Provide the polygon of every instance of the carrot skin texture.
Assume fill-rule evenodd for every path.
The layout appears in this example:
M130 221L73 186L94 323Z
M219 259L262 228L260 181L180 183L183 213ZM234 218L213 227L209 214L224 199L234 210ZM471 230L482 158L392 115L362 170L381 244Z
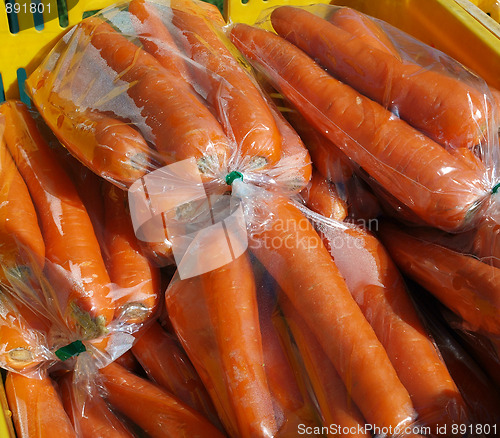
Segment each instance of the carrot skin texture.
M252 80L217 34L214 27L209 22L199 15L185 10L173 9L173 23L181 32L185 51L192 60L204 67L193 68L192 74L198 86L202 88L208 102L214 107L227 135L238 145L238 150L243 159L250 159L250 167L260 167L277 163L281 156L281 137L273 116L259 90Z
M12 411L15 427L19 438L51 438L55 436L62 438L76 438L77 436L66 413L50 378L46 377L39 379L29 378L20 374L8 372L5 387L9 406Z
M231 31L231 39L250 61L266 74L277 89L298 108L304 117L326 136L380 184L401 202L411 208L414 213L428 223L440 228L454 230L458 229L474 220L472 212L488 191L488 184L486 176L470 169L464 161L454 156L385 109L330 76L301 50L274 34L242 24L236 24ZM443 168L448 172L442 176Z
M58 381L59 385L63 406L72 423L75 430L81 438L133 438L134 436L113 413L107 405L99 393L91 394L85 394L85 396L78 399L77 397L84 395L76 393L79 390L73 387L72 373L69 373ZM81 390L85 391L85 387Z
M110 290L110 281L91 222L83 204L72 182L38 131L34 121L23 104L13 102L1 108L9 121L9 128L4 132L7 144L25 180L38 212L45 244L48 274L58 295L59 303L65 316L70 316L71 323L78 324L78 318L75 314L75 306L92 317L96 325L97 334L92 332L91 336L102 334L103 327L113 319L114 310Z
M335 425L342 428L346 427L350 430L362 430L364 423L362 415L352 401L343 382L323 350L318 341L303 319L286 297L283 294L280 298L280 306L283 311L288 325L298 346L316 397L318 401L324 426ZM369 433L350 433L344 436L351 438L370 437Z
M179 345L174 336L163 330L159 323L154 323L137 339L132 348L132 352L151 379L163 388L174 395L187 405L203 414L216 425L217 415L204 386L185 353Z
M194 157L200 167L213 165L220 166L230 157L229 142L217 120L195 95L187 90L185 81L164 69L155 58L122 36L109 25L101 20L92 17L82 22L82 26L89 35L91 43L99 52L102 58L123 80L133 84L127 92L141 110L141 115L152 131L152 140L161 156L167 164Z
M415 280L440 300L443 304L463 318L471 330L477 330L496 335L500 335L500 269L486 264L470 256L461 254L436 244L419 239L391 224L381 224L379 234L385 246L402 271Z
M240 437L261 437L274 436L277 430L271 396L264 367L264 357L258 312L255 280L248 253L244 254L226 265L202 275L201 280L213 329L217 340L218 350L224 372L226 383L232 396L231 400L238 424Z
M377 49L358 38L353 38L350 34L325 20L305 10L288 6L284 6L274 10L271 16L271 21L277 33L299 47L319 62L341 80L382 105L389 101L401 118L445 146L460 147L473 147L480 143L483 130L487 122L490 105L485 103L482 93L451 77L431 70L425 70L416 64L404 63L392 54Z
M223 437L224 435L220 432L207 420L195 411L188 407L166 392L148 381L132 374L116 364L113 363L101 369L100 373L104 378L104 385L108 392L107 398L111 405L127 416L151 436L155 438L171 438L183 437L202 438Z
M143 323L154 314L158 306L160 298L160 273L158 268L154 267L141 251L133 229L127 202L127 193L107 182L104 186L105 217L104 245L107 253L106 264L111 280L118 288L119 295L115 300L115 317L130 323Z
M322 241L309 222L296 207L283 197L273 200L273 219L266 230L250 236L250 248L275 279L294 306L298 309L308 325L313 331L344 382L354 401L360 409L368 423L394 427L412 421L415 415L408 393L399 380L386 352L350 294L344 281ZM273 240L279 239L280 245L272 245Z

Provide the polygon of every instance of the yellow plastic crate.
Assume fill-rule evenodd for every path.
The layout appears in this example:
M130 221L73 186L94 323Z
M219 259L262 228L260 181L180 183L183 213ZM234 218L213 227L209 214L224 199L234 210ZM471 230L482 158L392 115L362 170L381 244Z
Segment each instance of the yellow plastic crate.
M67 19L68 23L66 27L61 26L58 11L57 0L14 0L0 1L0 71L2 82L0 86L3 90L4 97L0 95L0 102L2 97L9 98L20 98L27 99L22 89L20 93L17 83L24 83L24 79L40 62L67 28L81 21L84 12L101 9L117 1L115 0L67 0L67 8L68 12ZM10 25L15 33L10 31L7 13L7 8L19 11L15 16ZM35 16L29 9L36 9ZM36 22L41 23L35 27Z

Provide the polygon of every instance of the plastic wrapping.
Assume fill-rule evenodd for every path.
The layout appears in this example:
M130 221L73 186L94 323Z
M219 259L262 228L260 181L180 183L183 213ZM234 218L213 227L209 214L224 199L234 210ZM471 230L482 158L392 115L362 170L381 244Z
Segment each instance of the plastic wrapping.
M130 212L134 233L160 264L174 260L178 270L165 291L168 319L205 387L226 432L233 437L296 437L303 429L320 436L341 420L336 409L344 409L356 426L352 436L438 434L437 424L445 425L452 437L451 424L468 424L472 419L429 334L422 326L399 275L378 241L361 227L342 222L347 213L342 190L356 192L349 165L370 173L371 167L351 156L342 166L347 176L313 175L309 153L299 137L250 74L248 67L224 33L222 18L209 7L189 0L176 0L169 3L137 0L107 9L70 30L27 82L28 90L43 119L70 153L105 181L104 194L124 207L123 189L128 189L128 209L122 210L121 219ZM431 146L449 155L452 168L439 169L448 183L441 184L430 169L424 181L418 175L405 179L400 169L383 168L389 175L380 183L394 195L423 188L428 197L422 203L407 195L397 198L419 214L432 208L432 222L448 228L461 228L475 221L470 212L487 201L492 176L458 164L460 158L440 146ZM153 437L162 432L164 413L179 406L158 387L146 383L114 363L93 363L88 367L99 368L101 378L96 380L109 404ZM173 417L166 414L165 425L175 431L190 427L188 436L220 434L213 426L193 420L192 411L184 407ZM480 142L489 141L490 125L479 107ZM147 372L162 385L148 361L138 342L134 351ZM108 332L127 335L143 322L127 321ZM363 155L363 148L354 138L344 142ZM270 81L292 102L281 82L273 76ZM296 343L289 340L279 322L288 324ZM323 387L329 373L337 373L332 387ZM385 112L388 125L405 123ZM378 215L363 208L358 208L359 217ZM136 263L118 260L116 266L138 267ZM378 167L377 157L370 155L369 164ZM110 230L120 230L120 223L110 222ZM452 203L463 196L463 202L449 210ZM302 114L308 121L316 108ZM127 301L127 286L119 296ZM75 361L80 362L91 353L83 353ZM422 140L423 134L415 133L413 138ZM471 188L461 183L468 178Z
M231 39L247 58L297 109L309 122L339 148L387 193L386 199L395 210L408 210L414 222L426 223L452 232L475 226L493 201L498 168L498 117L491 92L483 81L452 59L382 22L376 22L393 46L389 49L375 48L370 40L354 34L334 23L335 15L343 10L332 6L316 5L309 8L278 7L259 22L263 29L274 29L285 39L259 29L237 24L230 31ZM319 62L314 62L307 54Z

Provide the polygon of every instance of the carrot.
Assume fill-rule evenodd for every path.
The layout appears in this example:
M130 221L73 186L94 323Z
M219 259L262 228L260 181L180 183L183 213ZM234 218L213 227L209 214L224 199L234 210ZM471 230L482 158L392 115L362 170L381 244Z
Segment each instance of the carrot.
M2 184L0 192L0 283L7 281L4 270L11 268L22 262L19 258L19 253L23 254L23 262L31 262L36 263L39 269L43 268L45 260L45 246L38 222L37 215L27 187L13 161L4 139L5 118L0 111L0 180Z
M272 113L281 136L282 140L281 146L282 154L281 160L265 173L272 177L276 176L281 186L293 192L297 192L304 188L310 180L312 175L312 171L311 158L307 149L299 136L284 117L271 99L264 95Z
M232 28L231 36L235 44L248 58L268 75L274 84L300 111L305 118L325 135L384 188L426 222L441 228L456 229L471 221L472 213L480 198L488 192L486 177L471 170L463 161L453 156L441 147L383 108L330 76L303 52L274 34L239 23Z
M279 430L277 436L292 436L296 434L299 424L310 426L317 425L313 405L306 391L302 392L293 368L282 341L280 333L274 322L279 318L275 291L276 287L274 281L263 267L253 262L258 282L257 294L259 311L259 319L263 340L263 346L265 369L269 387L273 397L275 414Z
M359 38L354 38L347 32L308 11L298 8L283 6L274 10L271 15L271 22L277 33L296 45L318 61L334 75L368 97L383 105L389 104L389 108L410 124L445 146L464 147L473 147L481 142L488 118L490 104L484 100L483 93L459 80L445 74L431 70L426 70L418 65L401 61L391 54L376 49Z
M370 17L351 8L343 7L333 12L333 14L328 17L328 21L341 29L358 38L366 45L399 58L399 53L390 39L380 26Z
M114 303L115 309L115 318L131 323L139 324L143 323L153 315L158 307L160 296L160 276L159 269L153 266L141 251L135 235L128 209L127 193L108 183L104 185L105 217L104 245L107 254L106 265L111 280L117 289Z
M250 248L275 279L284 292L312 330L342 379L354 401L358 406L367 422L384 427L394 427L413 421L414 411L408 393L399 380L386 352L351 295L345 283L321 239L301 212L285 198L275 197L271 210L273 214L266 229L250 236Z
M408 391L422 424L435 428L444 424L449 432L453 424L468 423L467 410L461 395L433 343L432 339L421 323L413 303L407 293L402 277L380 242L372 235L360 227L350 226L341 231L342 244L330 245L332 255L354 298L384 347L401 381ZM362 263L367 269L361 276L356 263ZM337 233L332 236L337 241Z
M337 427L341 431L349 429L349 433L338 432L338 436L353 437L370 437L369 433L358 432L364 430L364 420L358 409L353 403L341 379L312 332L298 312L293 307L289 300L284 295L280 295L279 301L287 322L292 332L294 339L297 344L321 412L323 425Z
M164 389L171 393L184 403L204 415L216 425L218 418L212 403L203 384L188 358L173 335L169 334L162 329L159 323L153 323L137 340L132 348L132 352L151 379Z
M27 185L38 212L46 248L46 270L58 300L58 304L70 327L81 330L83 337L89 339L97 337L106 331L106 325L113 319L114 309L111 296L110 281L91 222L74 186L55 156L40 134L26 107L19 102L9 102L0 107L8 122L5 132L5 138L10 151Z
M263 367L264 359L258 312L255 281L248 254L244 254L228 264L202 275L201 279L212 328L215 334L226 384L231 395L231 401L238 425L239 436L246 437L273 436L277 431L272 402L265 371Z
M161 162L148 145L142 135L128 123L94 110L83 110L68 99L63 98L62 93L51 92L55 80L54 73L46 71L41 71L28 79L27 85L31 91L33 102L48 125L62 144L80 161L87 167L97 174L124 188L128 187L147 172L161 166ZM76 77L76 81L81 79Z
M99 370L104 379L103 383L107 391L107 398L111 405L129 418L153 438L161 437L189 437L196 438L223 437L222 433L217 430L211 423L198 413L185 405L169 394L146 380L132 374L113 362L106 367Z
M392 224L381 224L379 231L382 241L401 270L428 290L446 306L463 318L471 330L479 330L496 335L500 334L500 295L499 290L500 270L484 263L472 257L458 253L438 245L416 238Z
M349 163L349 159L325 137L306 121L302 115L297 110L293 109L285 113L287 118L303 140L311 156L313 164L324 177L335 183L342 183L349 179L353 173L353 166Z
M178 10L173 3L173 23L181 32L185 50L192 60L200 65L192 68L194 79L205 95L208 102L214 107L227 135L237 144L242 163L253 169L276 164L281 156L281 137L272 114L256 85L238 62L226 43L222 41L215 26L198 14L183 10L185 4L190 2L182 1Z
M90 38L91 45L97 49L102 59L123 80L132 85L128 88L127 93L141 110L141 115L151 130L151 140L155 145L160 155L167 164L190 158L195 158L200 171L208 175L221 167L230 156L230 148L228 140L218 122L210 112L194 94L186 90L185 81L173 75L163 68L155 58L129 41L106 23L94 17L90 17L80 24Z
M25 377L20 374L8 372L5 387L9 406L12 412L16 431L19 438L50 438L54 437L65 438L69 437L76 438L77 436L66 413L50 378L46 377L39 379Z
M87 392L87 387L74 387L79 384L73 381L73 373L67 373L63 378L58 381L63 405L65 410L71 421L75 430L79 437L86 438L104 437L108 438L133 438L134 436L116 416L111 410L98 392L96 386L95 393L91 394Z
M157 59L162 66L171 73L188 81L189 79L189 74L179 49L175 42L173 37L163 22L161 13L154 4L145 0L133 0L129 3L128 10L137 20L132 20L132 23L139 38L145 50Z
M205 386L224 426L230 436L238 436L238 428L233 406L230 400L231 396L228 387L225 383L224 371L222 365L222 360L218 352L217 342L214 331L210 329L211 323L200 276L181 280L176 276L171 282L165 294L165 302L170 320L183 347Z
M307 207L325 217L342 222L347 216L347 206L345 202L340 196L335 186L325 179L319 172L315 172L311 181L308 187L301 191L301 195Z

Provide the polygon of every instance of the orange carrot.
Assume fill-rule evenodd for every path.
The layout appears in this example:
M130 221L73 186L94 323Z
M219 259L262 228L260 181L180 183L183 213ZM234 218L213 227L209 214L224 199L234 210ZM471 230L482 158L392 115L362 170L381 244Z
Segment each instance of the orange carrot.
M133 353L150 378L160 386L178 398L184 403L204 415L215 424L218 420L212 403L199 377L185 353L179 345L174 336L169 334L162 329L159 323L153 323L137 340L132 348Z
M163 68L154 57L135 45L113 29L110 25L94 17L90 17L80 24L85 32L90 35L90 42L98 51L103 60L123 80L133 85L126 92L141 109L141 115L151 130L151 139L161 156L167 164L185 159L195 157L201 173L209 173L221 167L230 156L230 148L228 140L216 119L194 94L186 90L185 81L175 76Z
M336 10L328 19L329 22L359 39L366 45L399 58L399 53L390 39L380 26L370 17L351 8L343 7Z
M209 421L195 411L183 404L175 398L148 381L132 374L113 362L99 371L104 378L103 383L107 391L107 398L111 405L129 418L153 438L169 438L186 437L198 438L223 437L222 433L217 430Z
M111 410L98 392L96 386L96 392L92 394L88 394L86 386L82 388L75 387L73 379L73 373L67 373L63 378L58 381L63 405L65 410L71 421L75 430L80 438L93 438L97 437L116 438L133 438L134 436L116 416Z
M301 195L307 207L325 217L342 222L347 216L347 206L345 202L340 196L335 186L325 179L319 172L315 172L308 187L301 191Z
M2 183L0 191L0 283L6 281L4 270L14 267L19 263L36 263L41 270L45 261L45 246L38 222L37 215L25 183L13 161L4 139L5 118L0 111L0 179ZM19 253L23 254L22 262L19 258Z
M136 238L128 210L127 193L106 182L104 186L105 216L104 246L107 254L106 264L110 277L116 288L116 297L114 301L115 311L115 318L131 323L143 323L155 313L160 299L160 292L159 288L160 274L158 268L154 267L142 253Z
M342 238L344 245L330 245L332 255L354 298L384 347L401 381L408 391L421 423L433 428L444 424L449 431L453 424L468 423L467 412L463 399L433 343L432 339L423 326L412 302L407 293L402 277L380 242L372 235L360 227L350 227L342 231ZM357 265L361 263L366 268L361 274Z
M416 128L426 133L436 141L446 146L463 147L473 147L481 142L491 108L484 98L483 93L448 75L431 70L425 70L421 66L399 60L392 54L377 49L359 38L354 38L347 32L319 17L303 9L285 6L274 10L271 16L273 26L277 33L296 45L327 68L331 73L363 94L383 105L389 103L389 109L393 110L403 119Z
M214 331L210 329L211 323L200 276L181 280L176 276L171 282L165 294L165 302L170 320L183 347L210 395L219 416L229 436L238 436L238 428L233 406L230 401L231 396L225 381L225 376L222 364L222 360L218 352L217 342Z
M184 10L184 4L191 2L182 1L178 10L173 3L173 24L181 31L186 52L192 60L201 65L193 68L193 77L197 84L202 90L208 102L214 107L227 135L236 142L240 154L246 164L252 168L258 168L277 163L281 155L281 137L273 116L260 92L248 74L238 62L228 46L228 42L224 43L218 34L216 27L198 14Z
M259 311L259 318L263 342L264 361L269 387L273 397L275 414L279 430L276 436L292 436L296 434L299 424L310 426L317 425L313 404L306 391L302 392L296 375L281 338L280 332L274 323L278 314L275 291L276 287L274 281L263 267L253 263L259 284L257 292Z
M462 160L453 156L441 147L383 108L330 76L301 50L274 34L242 24L232 27L231 36L237 47L255 64L269 76L271 81L300 111L305 118L325 135L384 188L426 222L440 228L457 229L472 220L472 213L478 202L488 191L487 177L470 169Z
M139 132L127 123L94 110L82 110L68 99L63 98L61 94L52 92L54 78L52 72L42 70L27 81L34 103L48 125L64 146L79 160L87 167L97 174L125 188L149 171L161 166L161 162Z
M40 379L26 377L16 373L8 372L6 380L6 390L9 406L12 411L15 427L19 438L51 438L55 437L62 438L76 438L77 436L65 411L58 395L49 377L44 377Z
M354 401L360 409L367 422L386 427L410 423L414 417L414 410L407 391L401 383L383 347L352 297L343 279L319 236L301 212L285 198L275 197L270 208L273 214L266 229L250 236L250 248L274 278L312 330L342 379Z
M369 433L357 432L364 429L364 420L358 409L352 401L341 379L312 332L298 312L284 295L281 295L279 301L287 322L291 330L298 347L322 414L322 424L339 428L338 436L353 437L368 437ZM343 434L343 430L355 431Z
M258 313L255 281L248 254L246 253L226 265L202 275L201 280L210 318L216 339L227 386L231 395L231 401L238 425L239 436L245 437L273 436L277 430L271 397L263 364L264 363L263 350Z
M471 330L479 330L496 335L500 334L500 270L471 257L415 237L392 224L381 224L380 235L384 244L395 261L404 272L428 290L450 309L462 317Z
M156 58L163 67L171 73L188 81L189 75L181 53L171 34L163 22L159 11L154 4L145 0L133 0L129 3L128 10L136 19L132 23L139 38L145 50Z
M61 309L69 325L83 330L82 336L89 338L97 337L106 331L105 326L113 319L114 309L111 296L110 281L91 222L72 182L39 132L27 109L22 103L9 102L0 107L8 122L5 132L5 138L10 151L27 185L38 212L46 248L46 268Z

